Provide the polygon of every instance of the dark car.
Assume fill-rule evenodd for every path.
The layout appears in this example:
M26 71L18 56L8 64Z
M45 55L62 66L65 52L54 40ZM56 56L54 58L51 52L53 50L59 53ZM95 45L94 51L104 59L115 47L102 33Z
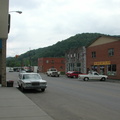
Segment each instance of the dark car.
M81 71L69 71L66 73L67 77L76 78L78 78L78 75L83 73L79 72Z

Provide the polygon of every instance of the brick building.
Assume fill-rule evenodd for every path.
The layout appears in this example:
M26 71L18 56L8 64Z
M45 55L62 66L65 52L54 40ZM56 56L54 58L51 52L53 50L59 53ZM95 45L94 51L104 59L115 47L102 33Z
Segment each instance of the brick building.
M48 57L46 58L38 58L38 66L39 72L45 72L50 68L55 68L59 71L61 72L65 72L65 58L56 58L52 57Z
M86 52L86 64L87 70L91 69L92 70L98 71L100 74L104 74L108 75L109 78L114 79L120 79L120 38L116 37L107 36L104 36L100 37L87 47Z

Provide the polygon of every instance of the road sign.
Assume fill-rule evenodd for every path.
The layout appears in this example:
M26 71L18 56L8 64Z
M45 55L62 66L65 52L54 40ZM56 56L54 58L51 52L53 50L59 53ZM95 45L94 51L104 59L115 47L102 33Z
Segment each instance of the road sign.
M0 38L0 48L2 48L2 40Z

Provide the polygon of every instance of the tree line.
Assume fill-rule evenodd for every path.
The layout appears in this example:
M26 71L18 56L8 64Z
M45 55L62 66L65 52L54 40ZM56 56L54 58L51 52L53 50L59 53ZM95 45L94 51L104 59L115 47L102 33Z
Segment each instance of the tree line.
M76 34L75 36L71 36L70 38L60 41L55 44L54 44L51 46L46 47L32 50L27 51L27 52L16 57L8 57L6 60L6 66L11 67L30 66L37 66L38 62L38 58L45 57L63 57L65 56L65 52L69 50L70 49L77 48L82 46L86 46L90 44L91 42L95 40L99 37L103 35L104 34L96 33L83 33L81 34Z

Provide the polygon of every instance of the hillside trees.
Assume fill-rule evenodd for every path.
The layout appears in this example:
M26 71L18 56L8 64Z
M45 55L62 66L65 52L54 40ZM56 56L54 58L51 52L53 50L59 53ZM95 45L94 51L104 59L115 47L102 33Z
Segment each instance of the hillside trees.
M66 51L73 48L77 48L82 46L86 46L90 44L93 41L102 35L104 34L96 33L83 33L81 34L76 34L75 36L71 36L71 37L65 40L60 41L55 44L54 44L51 46L46 47L32 50L28 51L25 53L20 55L17 59L11 58L7 58L7 66L11 66L10 67L14 66L18 66L27 65L25 66L33 65L37 65L38 63L38 58L45 57L64 57Z

